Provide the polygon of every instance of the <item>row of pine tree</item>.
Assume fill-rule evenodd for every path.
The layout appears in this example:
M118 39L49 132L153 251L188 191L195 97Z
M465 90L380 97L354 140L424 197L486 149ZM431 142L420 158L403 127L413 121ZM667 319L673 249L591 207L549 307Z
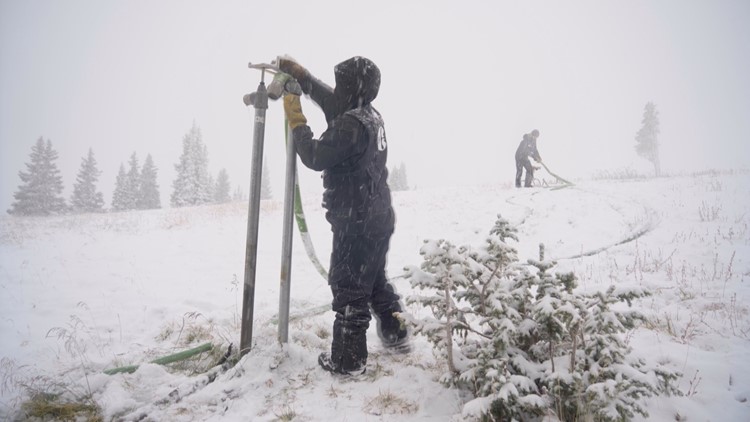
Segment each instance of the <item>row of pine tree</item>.
M105 211L105 203L102 192L98 190L97 184L101 175L92 148L82 160L68 205L62 195L64 188L62 177L56 163L59 154L53 149L51 141L40 137L32 148L30 162L26 163L26 171L20 171L19 175L22 183L14 194L15 201L7 212L12 215L46 215L70 213L96 213ZM184 136L182 153L175 167L177 175L172 185L173 189L170 199L171 207L177 207L224 203L246 198L239 185L230 197L231 187L227 171L221 168L215 179L208 171L208 151L199 128L194 123L192 129ZM157 209L162 207L160 189L157 179L158 169L149 153L141 166L137 154L133 152L126 166L121 164L116 178L110 210L119 211ZM408 190L405 167L403 163L391 172L389 179L393 190ZM261 199L272 198L267 166L263 168Z
M97 189L100 173L92 148L83 159L74 184L69 205L62 196L64 188L61 174L56 164L58 154L51 142L40 137L33 147L25 171L20 171L19 176L22 183L14 194L15 201L7 212L12 215L46 215L70 213L93 213L105 211L105 203L102 192ZM171 206L176 207L228 202L232 199L244 199L239 186L231 198L229 177L225 169L220 170L215 180L208 170L208 152L199 129L195 124L183 139L183 151L176 166L177 175L173 183L173 190L170 200ZM115 182L110 211L157 209L162 207L159 186L157 181L158 169L149 153L141 166L135 151L130 157L128 169L122 163ZM263 199L270 198L271 194L267 174L263 173Z

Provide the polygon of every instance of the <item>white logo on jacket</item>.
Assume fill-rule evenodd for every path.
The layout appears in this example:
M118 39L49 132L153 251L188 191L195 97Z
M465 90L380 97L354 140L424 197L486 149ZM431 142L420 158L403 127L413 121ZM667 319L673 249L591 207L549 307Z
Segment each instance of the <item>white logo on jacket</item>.
M378 130L377 138L378 150L380 151L384 151L387 147L387 143L384 128L383 126L380 126Z

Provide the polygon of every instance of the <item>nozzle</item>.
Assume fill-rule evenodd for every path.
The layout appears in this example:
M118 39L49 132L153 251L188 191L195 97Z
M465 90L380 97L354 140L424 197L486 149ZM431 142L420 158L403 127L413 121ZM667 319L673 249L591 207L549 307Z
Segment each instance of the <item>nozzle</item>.
M243 96L243 101L246 106L249 106L254 105L255 99L258 93L254 92L253 93L247 94Z
M247 94L243 96L243 101L246 106L252 105L257 109L266 109L268 106L268 98L267 89L264 83L262 81L258 87L257 91Z
M274 76L273 80L268 86L267 90L269 99L276 100L282 97L285 92L297 95L302 95L302 89L298 82L291 75L281 72L277 72Z
M285 73L280 72L275 74L273 79L271 83L267 86L268 95L269 99L273 100L277 100L283 95L287 81L291 79L291 76Z

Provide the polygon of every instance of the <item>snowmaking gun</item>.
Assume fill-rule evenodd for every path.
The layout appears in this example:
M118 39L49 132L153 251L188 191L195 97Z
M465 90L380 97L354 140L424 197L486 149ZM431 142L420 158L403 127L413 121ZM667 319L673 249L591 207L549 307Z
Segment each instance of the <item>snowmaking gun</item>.
M259 216L263 149L265 131L266 111L269 99L277 100L285 94L302 95L302 89L296 79L280 70L275 64L259 63L249 63L248 68L261 71L261 80L256 91L243 96L243 101L246 106L253 106L255 110L251 170L251 174L245 264L240 351L240 355L247 353L252 345L253 316L254 312L255 279L257 263ZM301 197L296 168L296 153L288 124L285 119L286 148L287 146L283 214L282 253L280 281L280 294L278 320L278 341L285 344L288 340L289 311L291 284L292 226L295 219L308 256L322 277L327 280L327 272L316 256L309 234L301 202ZM267 88L264 79L266 72L274 76Z
M282 97L286 92L296 95L302 95L302 89L298 82L290 75L283 72L273 64L265 64L267 63L255 64L251 63L247 66L252 69L257 69L261 70L261 84L264 84L264 75L267 71L275 76L272 81L265 90L265 95L266 99L265 105L267 109L267 99L276 100ZM259 87L258 91L248 94L243 97L243 101L246 106L254 105L255 101L262 95Z
M277 100L285 94L302 95L301 86L293 77L283 72L276 65L263 63L257 64L249 63L248 68L261 70L261 80L256 91L243 96L244 104L255 108L248 220L243 297L240 356L246 354L251 348L258 238L263 148L265 129L265 117L269 99ZM296 174L296 152L288 130L288 124L285 120L285 127L287 154L284 205L280 301L278 319L279 331L278 340L285 344L288 340L292 238L292 218L296 219L306 252L321 276L327 280L327 272L318 259L313 248L301 203L301 196ZM151 363L162 365L184 360L212 350L214 346L210 342L196 347L152 360ZM231 344L206 383L212 382L218 372L228 369L233 346ZM104 370L105 375L136 372L138 365L128 365ZM266 72L274 76L267 88L264 81Z

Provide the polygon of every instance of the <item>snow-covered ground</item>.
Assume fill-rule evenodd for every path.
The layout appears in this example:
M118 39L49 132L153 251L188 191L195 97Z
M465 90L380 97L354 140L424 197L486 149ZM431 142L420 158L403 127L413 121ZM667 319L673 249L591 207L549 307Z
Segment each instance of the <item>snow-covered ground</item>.
M235 366L209 382L193 370L214 361L230 343L239 344L247 213L244 203L130 213L34 218L0 217L0 344L2 391L0 419L16 413L28 388L53 389L51 382L63 383L68 395L91 396L102 409L105 420L193 421L198 420L300 420L354 421L373 420L457 420L465 397L437 383L438 365L425 338L414 338L415 351L407 356L383 354L373 327L368 334L370 357L364 379L342 381L317 367L316 356L329 347L332 312L292 320L289 343L282 347L276 341L281 247L281 202L269 201L262 203L252 350ZM650 289L654 296L634 304L650 318L650 323L627 335L634 354L683 372L679 387L684 396L650 398L646 403L652 420L750 421L750 172L738 171L642 180L583 181L567 189L518 189L494 185L399 192L393 194L398 221L389 256L388 271L400 293L410 295L410 284L402 277L404 266L421 264L419 248L423 240L445 238L456 244L480 245L499 213L518 227L520 242L516 245L523 260L537 256L539 243L545 243L548 258L558 259L557 271L572 270L578 276L580 290L604 290L611 284L640 286ZM291 299L292 314L330 302L328 286L313 268L295 234ZM316 195L303 199L315 247L324 264L330 252L330 233ZM218 351L200 361L171 368L147 363L157 357L212 341ZM108 376L101 371L126 364L141 364L135 373Z

